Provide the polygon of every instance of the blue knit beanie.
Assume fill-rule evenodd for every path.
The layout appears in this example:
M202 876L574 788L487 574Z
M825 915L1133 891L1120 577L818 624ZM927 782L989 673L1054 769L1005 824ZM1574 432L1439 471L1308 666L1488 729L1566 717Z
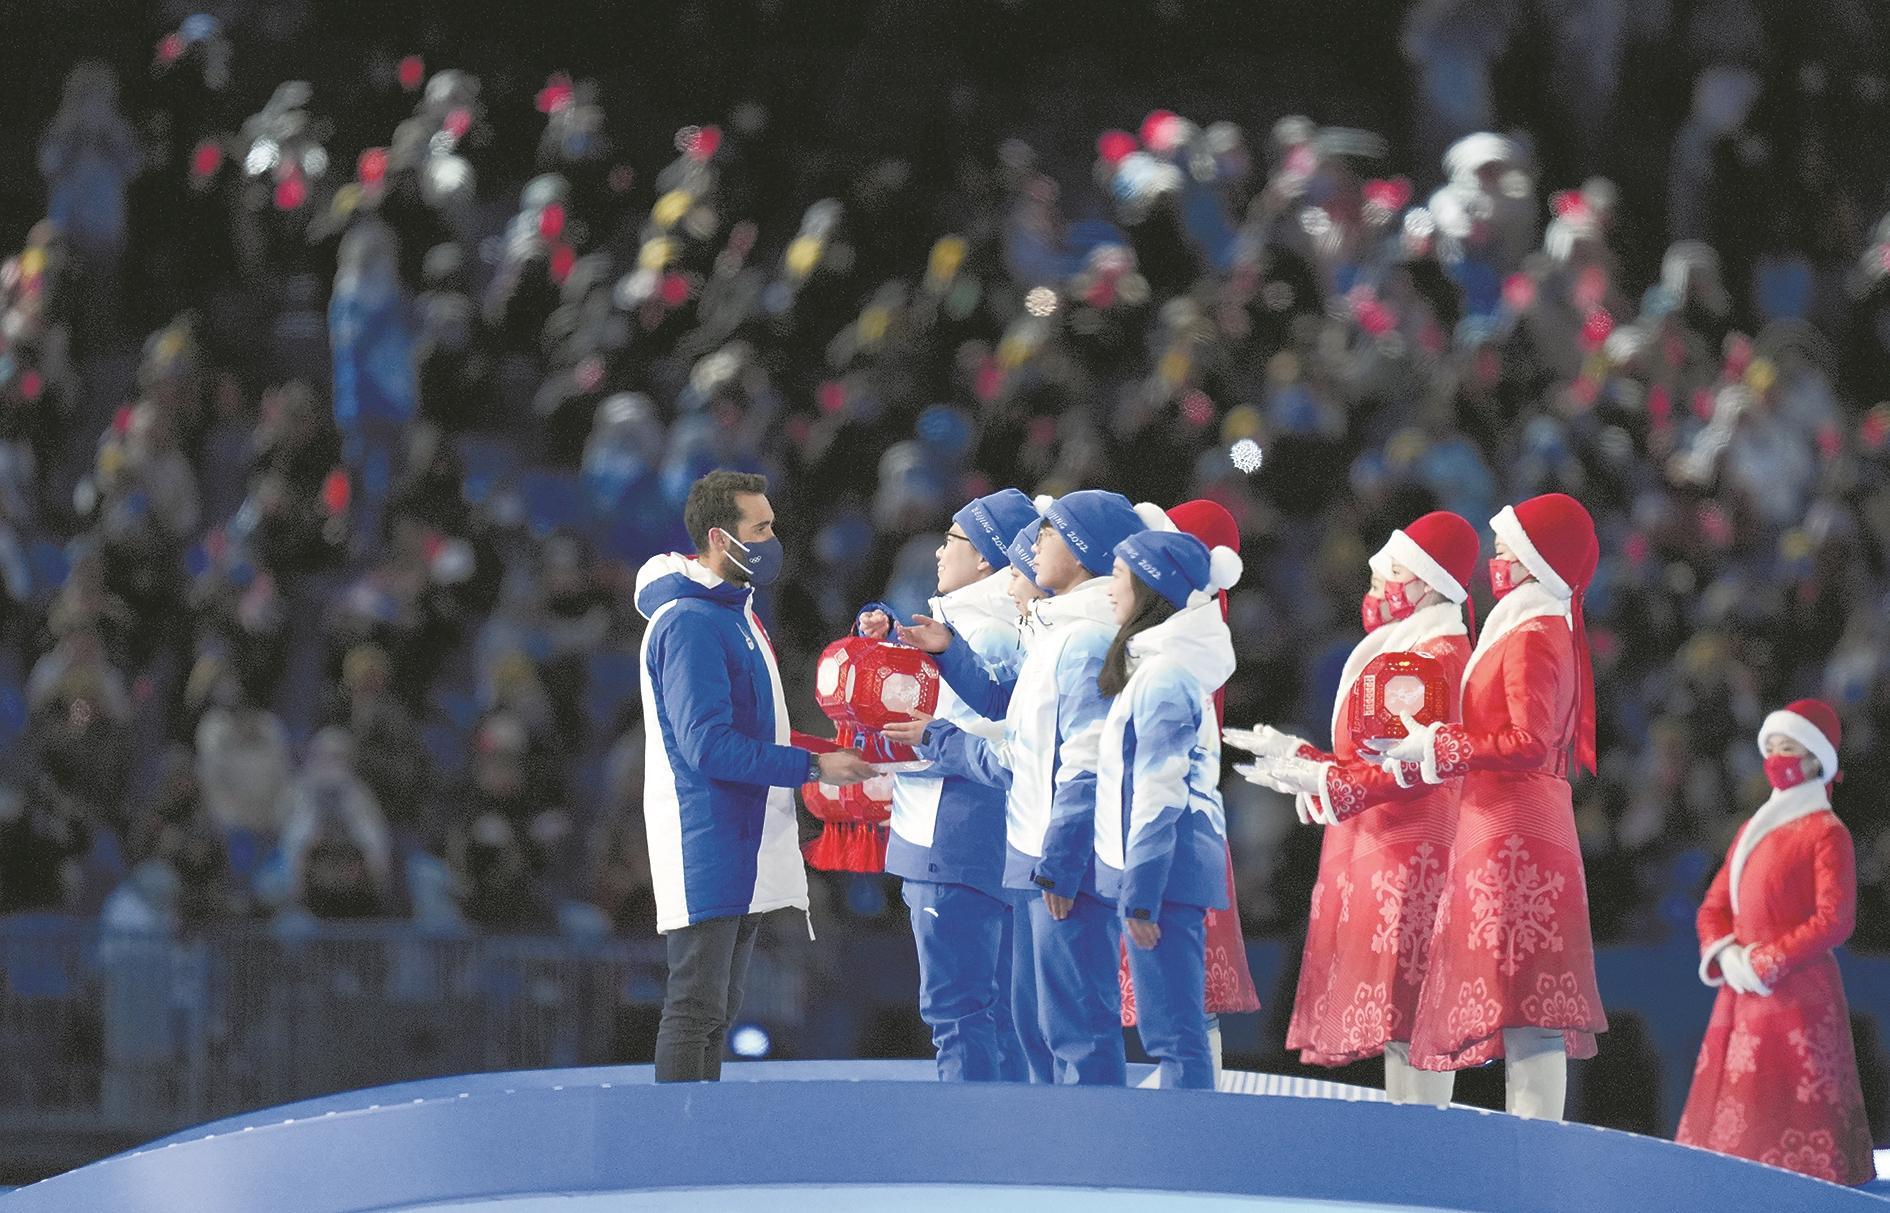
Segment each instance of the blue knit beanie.
M1237 554L1226 548L1215 549L1212 553L1199 539L1185 533L1142 531L1121 541L1114 550L1114 557L1122 560L1136 577L1147 584L1175 607L1184 609L1201 596L1229 588L1236 584L1242 570Z
M1116 545L1148 525L1128 499L1121 494L1104 490L1080 490L1065 495L1050 504L1045 513L1045 521L1055 528L1082 566L1093 576L1105 576L1112 570Z
M1042 519L1038 517L1027 523L1018 531L1007 546L1006 555L1009 563L1019 571L1039 590L1044 590L1037 580L1034 546L1037 535L1041 528Z
M1039 518L1038 510L1029 497L1016 488L1006 488L971 501L953 516L953 520L965 533L986 563L994 569L1001 568L1007 563L1007 546L1020 529Z

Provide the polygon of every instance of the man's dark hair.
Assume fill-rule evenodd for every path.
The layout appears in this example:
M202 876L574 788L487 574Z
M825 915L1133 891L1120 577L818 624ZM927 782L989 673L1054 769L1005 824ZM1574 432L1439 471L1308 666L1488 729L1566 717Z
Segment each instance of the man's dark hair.
M701 477L691 488L684 507L684 525L698 553L707 551L709 531L719 528L733 537L742 517L736 498L742 495L765 495L769 486L765 476L717 469Z

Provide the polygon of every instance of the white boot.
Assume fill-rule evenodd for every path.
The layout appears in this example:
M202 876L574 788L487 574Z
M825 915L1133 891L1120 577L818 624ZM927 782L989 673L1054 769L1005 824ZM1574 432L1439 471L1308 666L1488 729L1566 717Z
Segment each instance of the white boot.
M1512 1114L1526 1118L1560 1121L1564 1119L1567 1077L1567 1058L1563 1033L1559 1030L1535 1028L1516 1028L1503 1030L1506 1059L1506 1109Z
M1454 1090L1455 1073L1451 1071L1435 1072L1417 1068L1409 1061L1409 1044L1399 1041L1387 1042L1385 1053L1386 1090L1393 1102L1444 1107L1450 1103Z
M1392 1041L1386 1043L1383 1056L1384 1070L1384 1089L1391 1103L1410 1103L1410 1086L1408 1078L1411 1068L1408 1059L1408 1046L1401 1042Z

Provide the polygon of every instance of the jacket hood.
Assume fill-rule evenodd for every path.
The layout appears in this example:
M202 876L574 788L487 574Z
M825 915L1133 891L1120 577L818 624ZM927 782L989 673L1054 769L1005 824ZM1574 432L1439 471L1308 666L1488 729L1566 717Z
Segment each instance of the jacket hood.
M722 579L705 568L695 557L671 552L650 558L637 574L634 599L636 608L645 619L652 618L660 608L677 599L699 598L738 609L752 593L751 588Z
M1222 687L1233 674L1236 664L1230 631L1221 615L1219 602L1216 598L1179 611L1168 619L1130 638L1128 648L1131 661L1136 664L1157 656L1180 664L1209 693Z

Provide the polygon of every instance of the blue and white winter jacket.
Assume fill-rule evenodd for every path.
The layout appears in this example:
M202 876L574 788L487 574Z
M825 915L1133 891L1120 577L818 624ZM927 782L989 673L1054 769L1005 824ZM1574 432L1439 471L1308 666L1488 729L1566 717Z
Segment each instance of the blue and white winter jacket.
M938 659L943 676L964 703L987 718L1004 720L1003 740L992 742L944 722L929 727L920 750L947 774L967 776L1007 790L1005 888L1041 889L1071 898L1083 890L1095 894L1094 833L1097 728L1107 711L1096 680L1116 631L1105 577L1036 603L1024 660L1015 671L985 667L961 636Z
M1225 865L1226 823L1220 792L1220 736L1212 696L1235 671L1234 651L1218 600L1210 598L1129 639L1129 680L1100 725L1095 842L1099 894L1116 901L1123 918L1157 919L1163 901L1222 910L1229 904Z
M789 723L780 676L769 640L752 607L752 589L723 580L692 558L670 553L646 561L637 578L635 604L649 622L642 643L642 703L646 736L644 807L659 933L712 919L809 905L793 795L809 774L809 751L788 746Z
M885 871L907 879L964 885L996 897L1001 895L1005 862L1005 790L983 781L945 773L936 765L928 770L896 774ZM930 601L930 616L951 626L986 668L1015 674L1023 655L1016 605L1007 592L1009 568ZM977 713L946 683L940 687L935 717L993 742L1003 739L1003 725Z

